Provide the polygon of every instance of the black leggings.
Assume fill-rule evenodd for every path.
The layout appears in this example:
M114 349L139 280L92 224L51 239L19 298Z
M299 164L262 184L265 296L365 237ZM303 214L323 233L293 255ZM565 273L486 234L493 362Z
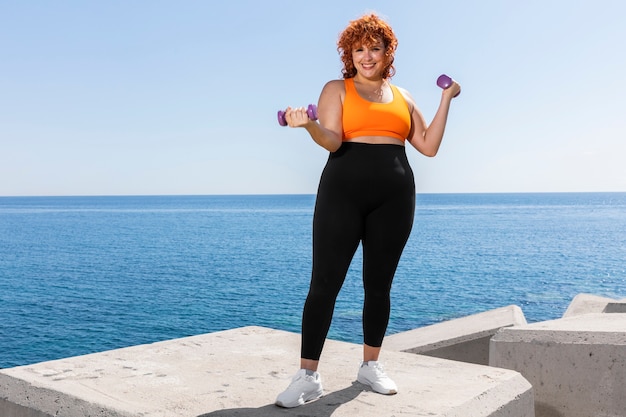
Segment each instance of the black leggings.
M363 280L365 295L363 313L364 344L375 347L381 347L390 316L390 293L392 281L403 250L412 228L415 208L415 189L413 173L407 159L404 146L396 145L344 142L338 151L331 153L322 174L317 196L313 221L313 261L311 282L303 313L301 358L319 360L331 322L337 296L342 286L348 269L360 242L363 249Z

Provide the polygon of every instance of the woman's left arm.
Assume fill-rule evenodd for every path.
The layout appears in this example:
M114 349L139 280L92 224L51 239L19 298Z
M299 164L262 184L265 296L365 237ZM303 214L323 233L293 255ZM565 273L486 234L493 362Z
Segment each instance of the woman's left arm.
M411 119L412 125L411 130L407 139L412 146L425 156L432 157L436 156L442 141L452 98L460 92L460 86L455 80L449 88L443 90L439 107L430 125L427 125L423 116L411 95L406 90L400 89L409 105L409 109L411 113Z

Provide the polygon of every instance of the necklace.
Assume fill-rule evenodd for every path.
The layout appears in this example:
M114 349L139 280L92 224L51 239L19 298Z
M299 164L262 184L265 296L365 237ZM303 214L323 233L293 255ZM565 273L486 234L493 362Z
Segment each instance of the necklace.
M368 89L365 90L363 96L368 100L374 102L385 102L386 95L386 91L385 87L387 87L387 84L384 80L380 85L372 90Z
M382 100L383 93L383 87L381 84L381 86L377 88L372 91L367 93L367 98L371 100L372 101L378 101Z

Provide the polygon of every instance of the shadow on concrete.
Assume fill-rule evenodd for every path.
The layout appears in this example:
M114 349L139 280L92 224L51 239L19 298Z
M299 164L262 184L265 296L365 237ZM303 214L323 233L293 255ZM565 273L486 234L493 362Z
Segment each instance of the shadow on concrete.
M286 416L309 417L331 417L337 408L353 400L362 392L366 390L365 386L355 381L350 386L338 391L328 393L318 400L299 407L288 409L282 408L272 404L256 408L237 408L220 410L197 416L198 417L263 417Z
M556 409L544 403L535 402L535 417L565 417L565 415L561 413Z

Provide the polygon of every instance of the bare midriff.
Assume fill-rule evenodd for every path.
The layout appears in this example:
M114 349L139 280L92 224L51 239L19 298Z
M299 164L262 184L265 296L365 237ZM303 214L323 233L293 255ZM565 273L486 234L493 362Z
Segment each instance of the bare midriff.
M350 142L372 144L390 144L404 146L404 141L399 139L385 136L360 136L348 139L346 138L343 139L343 142Z

